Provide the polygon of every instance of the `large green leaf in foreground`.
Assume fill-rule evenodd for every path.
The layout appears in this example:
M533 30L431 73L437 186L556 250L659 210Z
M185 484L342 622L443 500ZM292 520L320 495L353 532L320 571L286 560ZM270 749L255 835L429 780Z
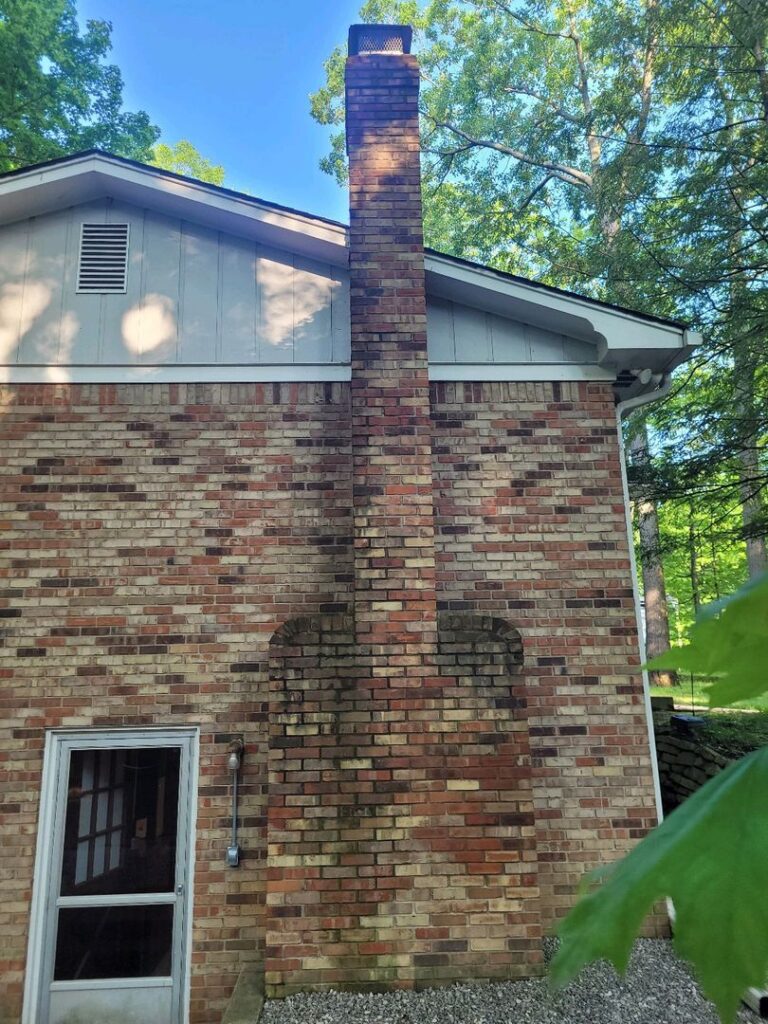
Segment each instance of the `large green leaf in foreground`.
M673 647L648 664L651 669L674 669L718 678L709 691L710 707L721 707L758 696L768 690L768 575L764 575L729 598L706 607L690 631L690 643L684 647Z
M675 907L674 943L680 955L693 965L702 989L714 1002L723 1021L732 1020L744 992L750 987L763 987L768 976L768 746L736 762L701 788L621 861L606 872L603 884L581 900L560 926L561 946L550 971L555 985L566 984L586 963L605 957L621 971L625 970L633 941L648 911L656 901L669 896ZM726 601L705 609L692 630L688 648L674 648L650 664L654 668L674 668L718 677L709 697L715 707L768 691L768 577L764 576Z
M560 926L561 945L551 967L551 978L558 987L570 981L586 963L605 957L621 972L626 968L634 938L651 906L661 898L672 897L675 909L674 944L679 954L693 965L705 994L714 1002L724 1022L732 1019L746 988L764 986L768 956L768 748L763 748L740 760L711 780L676 810L609 873L606 881L595 891L582 898Z

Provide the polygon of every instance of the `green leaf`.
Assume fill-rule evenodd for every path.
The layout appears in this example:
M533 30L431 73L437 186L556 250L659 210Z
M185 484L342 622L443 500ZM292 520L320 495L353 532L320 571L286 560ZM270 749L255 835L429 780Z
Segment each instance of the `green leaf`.
M585 964L604 957L622 973L626 968L634 938L652 905L664 897L672 898L676 913L674 943L679 954L694 966L705 994L714 1002L723 1021L732 1021L744 992L751 986L763 987L768 969L768 818L763 806L768 788L768 748L763 748L735 763L701 788L609 872L608 881L582 899L564 920L559 931L561 945L551 967L551 981L558 987L570 982Z
M690 633L690 643L687 647L673 648L648 663L650 669L674 669L718 677L709 694L710 706L719 707L760 695L768 690L768 575L764 575L741 589L733 596L704 609Z

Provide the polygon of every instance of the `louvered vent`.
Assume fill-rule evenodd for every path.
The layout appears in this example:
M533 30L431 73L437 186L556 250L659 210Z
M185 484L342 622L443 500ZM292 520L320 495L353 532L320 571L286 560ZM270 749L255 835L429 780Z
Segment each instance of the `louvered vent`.
M81 293L94 293L103 294L126 293L129 224L82 224L81 233L77 291Z

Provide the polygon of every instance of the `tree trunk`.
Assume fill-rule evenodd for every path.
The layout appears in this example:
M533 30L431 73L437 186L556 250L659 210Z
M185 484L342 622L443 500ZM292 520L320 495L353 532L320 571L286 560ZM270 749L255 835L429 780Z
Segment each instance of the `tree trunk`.
M742 510L742 517L749 579L753 579L767 570L768 560L766 553L766 543L764 534L756 532L763 518L763 511L757 479L760 472L757 451L753 448L745 448L739 454L740 476L740 491Z
M636 504L640 543L640 554L645 606L645 643L647 657L651 659L667 651L670 647L668 610L656 504L648 497L637 497ZM634 464L641 467L649 462L646 429L644 423L633 439L630 446ZM662 686L678 685L676 673L665 670L650 673L652 684Z
M694 510L693 504L689 503L688 539L689 553L689 562L692 597L692 601L695 614L698 614L701 604L701 596L698 567Z
M760 434L760 416L757 409L756 376L762 357L763 340L756 338L751 330L745 329L741 336L734 339L733 348L734 397L735 401L739 444L738 459L739 491L742 509L742 521L749 579L753 579L763 573L767 568L764 516L757 445ZM737 314L742 302L749 310L749 304L744 294L744 283L740 282L731 287L731 303ZM740 231L733 241L741 244L743 235Z

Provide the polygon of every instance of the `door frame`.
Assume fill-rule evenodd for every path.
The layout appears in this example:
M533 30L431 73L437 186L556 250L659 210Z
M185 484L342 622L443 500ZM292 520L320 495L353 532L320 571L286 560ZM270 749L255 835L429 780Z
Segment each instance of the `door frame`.
M188 807L183 806L180 791L179 836L183 825L187 839L186 889L181 904L180 936L183 947L179 965L179 1021L185 1021L189 1016L193 904L200 731L198 727L144 727L107 729L67 729L47 730L45 738L41 786L21 1024L37 1024L49 979L42 976L50 966L52 951L46 944L46 938L53 934L50 927L56 903L51 898L53 872L59 885L58 871L64 835L54 835L58 805L67 782L69 761L62 763L63 754L72 750L116 747L181 746L183 763L186 757Z

